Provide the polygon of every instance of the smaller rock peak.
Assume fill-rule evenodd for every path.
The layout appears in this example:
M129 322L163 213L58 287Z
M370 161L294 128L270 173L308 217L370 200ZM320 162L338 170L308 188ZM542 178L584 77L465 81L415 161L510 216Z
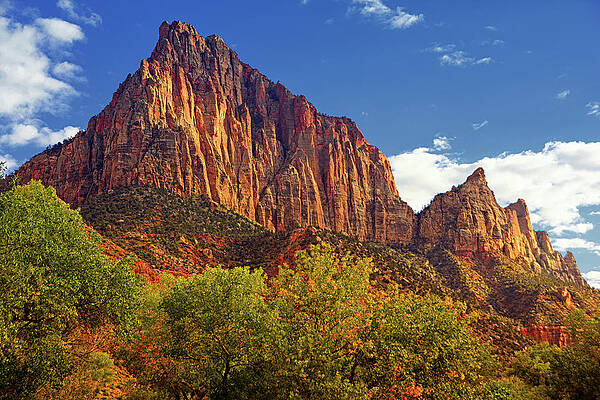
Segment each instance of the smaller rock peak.
M529 216L528 208L526 203L524 199L519 199L514 203L510 204L507 208L516 211L518 216L521 217Z
M466 183L472 183L480 185L487 185L487 183L485 175L483 168L479 167L467 178Z

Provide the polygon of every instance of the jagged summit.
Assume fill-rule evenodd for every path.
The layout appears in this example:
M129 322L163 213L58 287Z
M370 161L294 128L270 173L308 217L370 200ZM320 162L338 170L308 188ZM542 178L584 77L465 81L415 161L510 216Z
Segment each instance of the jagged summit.
M185 33L193 35L200 36L198 32L196 31L195 27L190 24L176 20L171 23L167 21L163 21L159 28L159 40L168 37L170 32Z
M573 255L569 253L564 257L558 252L554 251L547 233L542 231L534 232L525 200L521 199L505 208L499 206L493 193L486 183L484 170L479 168L462 184L450 191L436 196L430 205L418 214L415 241L421 248L430 249L438 247L448 248L457 254L486 259L496 256L503 256L513 259L520 259L536 273L544 273L566 281L582 285L586 285L577 268Z
M389 162L379 149L369 144L354 122L344 117L333 117L322 114L303 96L295 96L280 82L275 83L247 64L217 36L202 37L190 24L174 21L160 25L158 41L150 57L141 61L139 69L120 84L111 101L100 114L90 119L87 130L59 148L40 153L18 170L24 182L35 178L55 187L59 196L73 206L79 206L93 198L124 186L153 186L184 196L200 194L273 230L280 231L298 227L315 226L347 234L359 239L403 246L413 245L426 250L442 245L457 253L484 257L503 256L522 259L536 271L545 271L568 281L583 282L574 262L553 251L547 234L533 231L526 206L519 202L504 209L497 204L494 194L488 187L483 169L479 168L461 185L435 197L430 206L417 215L399 196Z
M175 21L160 25L158 42L150 57L140 63L140 68L120 85L109 105L89 122L87 131L79 134L57 154L45 152L35 157L17 172L24 180L37 179L56 187L59 196L74 206L79 206L91 198L121 186L148 185L167 189L185 196L198 192L272 229L281 230L299 226L324 227L362 239L394 244L408 244L413 236L414 212L399 197L388 160L378 149L367 142L355 123L346 118L331 117L321 114L302 96L295 96L280 83L274 83L251 67L239 61L238 55L215 36L204 38L189 24Z
M487 186L487 183L484 169L481 167L479 167L468 177L465 183L467 183L483 185Z

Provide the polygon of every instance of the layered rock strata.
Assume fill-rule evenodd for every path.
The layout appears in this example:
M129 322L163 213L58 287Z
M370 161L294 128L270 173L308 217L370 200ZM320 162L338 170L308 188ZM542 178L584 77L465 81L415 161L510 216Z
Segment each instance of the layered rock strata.
M55 187L59 196L75 207L100 194L107 193L121 186L146 185L168 189L184 196L199 193L274 230L313 226L348 234L358 239L426 249L445 247L460 255L470 255L485 259L501 255L521 260L535 272L543 272L572 283L585 284L570 253L565 257L553 250L547 233L533 231L525 202L521 200L505 208L500 207L487 184L483 170L479 169L462 185L436 197L428 207L417 215L399 197L389 163L380 150L368 143L352 120L321 115L303 96L295 96L280 83L274 83L246 64L217 36L201 37L191 25L175 21L161 24L157 45L149 58L142 61L138 70L121 84L107 107L90 121L86 130L78 133L75 138L38 155L21 167L18 172L25 182L34 178Z
M191 25L177 22L161 24L159 40L150 58L142 61L139 70L120 85L109 105L98 115L90 120L86 131L78 133L72 141L36 156L17 172L24 180L37 179L55 187L60 197L77 207L90 198L124 185L148 185L165 188L183 195L200 193L272 229L281 230L302 226L318 226L349 234L363 240L374 240L390 244L408 244L413 236L414 212L398 195L388 160L378 149L367 142L353 120L322 115L302 96L295 96L280 83L274 83L246 64L217 36L201 37Z
M523 264L528 265L533 272L547 274L571 283L582 285L586 284L580 274L573 256L569 251L564 258L559 252L554 251L547 233L533 230L525 200L521 199L505 208L499 206L492 190L488 187L484 171L480 167L463 184L435 197L429 206L419 213L415 230L415 245L421 248L430 249L438 247L448 248L458 255L472 256L485 259L500 256L521 260Z

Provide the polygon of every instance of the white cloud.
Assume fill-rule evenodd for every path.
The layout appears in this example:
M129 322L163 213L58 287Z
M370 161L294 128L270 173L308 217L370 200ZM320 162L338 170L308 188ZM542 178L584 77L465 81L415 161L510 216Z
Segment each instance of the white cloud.
M594 226L581 215L580 207L600 205L600 142L548 142L541 151L528 150L518 153L503 153L493 157L486 157L474 162L463 162L454 155L436 153L431 148L418 148L389 158L400 195L406 201L414 208L418 210L427 205L436 194L449 190L452 186L462 182L478 167L484 167L490 187L494 190L500 204L506 205L521 197L526 200L531 213L532 222L543 228L558 233L570 232L577 233L585 233Z
M79 93L65 80L80 80L81 67L58 58L57 54L65 54L62 50L85 37L79 26L56 18L36 18L32 24L21 24L7 17L0 16L0 94L0 145L18 146L29 144L45 146L62 140L76 132L78 128L68 127L58 130L53 130L44 126L36 117L41 112L56 113L68 109L68 101Z
M404 11L402 7L397 7L396 13L389 22L391 27L394 29L406 29L424 20L424 14L411 14Z
M555 98L561 100L565 99L570 95L570 91L571 90L567 89L560 92L555 95Z
M80 75L83 71L83 68L81 66L68 62L62 62L55 65L52 69L52 73L57 77L67 81L72 80L86 80Z
M0 144L3 144L11 146L20 146L32 143L42 146L46 146L51 145L72 137L81 129L77 127L69 126L57 131L54 131L46 127L38 128L37 126L29 124L15 124L12 128L10 133L0 136Z
M600 270L593 270L586 273L583 273L582 275L588 283L591 286L600 289Z
M493 47L494 46L503 46L505 43L505 41L500 39L497 39L492 42Z
M481 129L489 124L489 121L487 120L485 120L479 123L473 123L472 126L473 130L477 131Z
M598 117L600 117L600 102L594 101L593 102L589 102L586 106L587 110L588 110L587 115Z
M493 61L491 57L485 57L480 59L479 59L474 62L476 64L489 64Z
M405 11L403 7L397 7L393 9L383 3L382 0L354 0L351 2L355 5L350 7L350 11L358 12L362 16L370 18L374 18L386 26L392 29L406 29L423 21L425 16L422 14L412 14Z
M31 118L32 114L41 111L53 112L59 109L64 109L65 99L78 93L67 83L51 76L50 73L53 63L45 51L44 42L60 40L65 46L77 37L81 37L76 29L55 22L37 22L32 25L22 25L4 17L0 17L0 94L0 117L19 120L25 118ZM66 26L66 30L59 28Z
M463 51L454 51L454 52L442 55L440 58L441 65L462 66L468 65L474 62L474 58L467 56L467 53Z
M433 139L434 150L439 151L447 150L451 149L450 140L453 140L452 139L445 136L438 136Z
M83 32L79 26L57 18L39 18L35 20L35 24L40 28L42 32L46 34L46 38L53 41L70 44L84 38Z
M5 155L0 154L0 165L2 162L5 169L4 173L5 172L9 172L14 169L17 165L17 161L9 154L3 154ZM0 173L4 171L0 170Z
M554 239L552 241L553 248L559 251L565 251L575 249L582 249L587 250L596 254L600 256L600 244L593 242L580 238L560 238Z
M451 52L456 48L456 44L449 44L443 45L436 43L435 43L429 48L425 50L436 53L447 53Z
M583 234L593 230L594 226L592 223L575 223L557 226L551 229L551 233L561 236L565 233L568 232L579 234Z
M485 57L477 59L468 55L465 51L460 50L456 50L456 46L453 44L442 45L435 43L430 47L425 50L427 51L440 54L439 60L441 65L446 65L460 67L465 67L471 65L489 64L493 61L491 57Z
M498 30L497 27L489 25L487 26L485 26L484 29L492 31L496 31Z
M383 4L381 0L353 0L353 4L354 3L359 5L359 12L364 16L381 16L388 15L393 12L390 8Z
M101 24L102 20L101 16L94 12L90 12L88 16L81 13L77 12L77 8L75 4L72 0L57 0L57 7L65 11L70 18L76 21L91 25L93 26L97 26ZM309 0L302 0L302 4L307 4Z

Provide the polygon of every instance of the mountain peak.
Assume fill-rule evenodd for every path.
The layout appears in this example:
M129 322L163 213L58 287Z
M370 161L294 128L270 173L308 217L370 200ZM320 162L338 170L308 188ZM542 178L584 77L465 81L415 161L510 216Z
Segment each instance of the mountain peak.
M416 230L416 243L429 250L441 246L449 249L458 255L486 260L495 257L505 257L522 260L530 267L532 272L543 272L563 280L582 285L586 285L578 270L573 256L569 253L563 258L561 254L553 250L546 232L535 232L532 227L527 206L523 198L503 209L498 203L494 195L487 185L484 170L478 167L464 184L445 193L437 195L429 206L418 214Z
M480 167L479 167L467 178L466 183L470 183L479 185L483 185L487 186L487 183L484 169Z
M269 229L280 230L308 226L322 227L351 235L361 240L372 240L392 244L407 244L412 239L414 216L412 209L399 198L389 162L380 151L367 143L360 131L351 120L323 115L302 96L295 96L280 83L276 84L246 64L217 36L201 37L193 26L179 21L163 22L159 29L159 40L150 58L141 62L139 70L122 83L108 106L88 123L88 130L63 147L58 155L43 153L35 157L18 171L25 181L38 179L57 188L58 195L73 206L78 206L96 196L124 186L142 185L164 188L181 195L205 194L212 200L258 222Z
M159 28L159 39L169 38L171 33L181 34L182 33L186 33L194 35L200 36L196 30L193 26L187 23L175 20L171 24L167 21L163 21Z
M511 204L506 207L507 209L514 210L517 214L518 217L527 217L529 220L529 213L527 205L524 199L518 199L516 202Z

